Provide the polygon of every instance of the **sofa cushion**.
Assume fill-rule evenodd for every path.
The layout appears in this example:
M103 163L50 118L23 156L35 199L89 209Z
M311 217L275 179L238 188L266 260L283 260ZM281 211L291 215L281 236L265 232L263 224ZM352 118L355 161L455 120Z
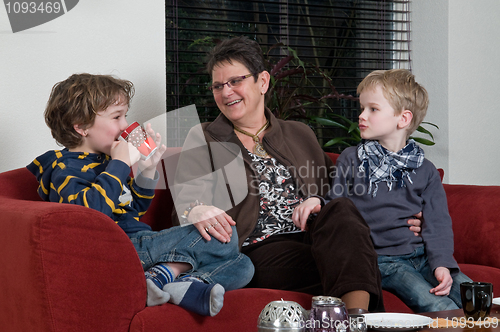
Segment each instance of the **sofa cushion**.
M310 310L312 296L307 294L287 291L255 288L246 288L226 292L223 307L219 314L214 317L207 317L188 312L180 307L170 304L165 304L161 306L147 308L138 313L134 318L132 322L130 331L136 332L141 331L164 331L166 330L179 332L184 331L189 332L193 331L216 332L224 331L255 332L257 329L258 318L263 308L270 302L279 300L294 301L298 303L307 310Z

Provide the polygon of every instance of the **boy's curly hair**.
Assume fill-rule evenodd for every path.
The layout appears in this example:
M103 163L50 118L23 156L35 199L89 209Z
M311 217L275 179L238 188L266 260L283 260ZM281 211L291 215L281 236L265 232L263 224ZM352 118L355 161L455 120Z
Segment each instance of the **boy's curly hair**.
M73 125L78 124L83 129L90 127L94 124L96 114L122 99L124 104L129 105L135 91L133 85L130 81L119 79L109 75L94 75L86 73L81 74L75 74L63 81L56 83L52 89L44 114L45 121L57 143L70 149L81 145L82 141L82 136L76 132Z
M415 81L415 77L409 70L403 69L393 69L391 70L376 70L367 75L358 86L357 91L358 95L363 91L368 88L374 89L378 84L381 86L384 96L395 110L395 115L399 115L404 110L408 110L412 112L413 118L407 129L407 137L409 137L419 126L425 117L429 103L428 94L425 88Z

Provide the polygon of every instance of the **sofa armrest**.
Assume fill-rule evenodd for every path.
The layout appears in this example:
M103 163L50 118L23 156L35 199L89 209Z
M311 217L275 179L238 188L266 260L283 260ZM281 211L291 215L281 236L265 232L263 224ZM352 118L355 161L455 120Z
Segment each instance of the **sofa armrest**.
M484 265L493 267L500 268L500 240L500 225L498 222L500 215L500 186L449 185L445 184L444 187L447 195L449 211L452 219L453 225L455 248L454 256L459 263Z
M1 286L0 303L0 324L5 331L128 331L130 323L135 314L146 307L146 288L144 274L137 254L127 235L106 215L88 208L66 204L22 200L1 196L0 201L0 282Z

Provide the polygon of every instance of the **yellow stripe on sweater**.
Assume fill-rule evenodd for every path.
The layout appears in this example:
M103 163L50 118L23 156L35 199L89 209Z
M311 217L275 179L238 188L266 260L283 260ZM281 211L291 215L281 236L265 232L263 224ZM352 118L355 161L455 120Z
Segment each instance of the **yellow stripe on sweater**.
M120 179L117 177L107 172L103 172L100 174L105 174L114 179L120 184L121 191L123 191L123 185Z
M40 188L46 196L47 194L48 196L49 192L45 187L43 184L43 180L41 179L39 184L39 188Z
M116 208L114 202L107 196L106 192L101 186L96 184L92 184L92 188L93 187L103 196L105 200L107 205L111 208L111 210L115 213ZM85 191L84 197L86 196L86 192ZM87 205L88 207L88 202Z
M83 167L82 167L81 171L83 172L87 172L88 170L98 166L102 164L100 163L91 163L89 164L88 164Z
M44 170L43 169L42 165L39 163L37 159L34 159L33 162L37 167L38 165L40 175L42 174Z
M135 190L133 186L130 186L131 189L138 197L146 199L152 199L154 198L154 194L152 195L144 195L140 194Z

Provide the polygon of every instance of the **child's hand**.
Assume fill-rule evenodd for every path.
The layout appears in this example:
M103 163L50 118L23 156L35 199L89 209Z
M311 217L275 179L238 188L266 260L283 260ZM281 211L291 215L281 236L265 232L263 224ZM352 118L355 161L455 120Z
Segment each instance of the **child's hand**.
M430 293L432 293L436 295L441 296L449 295L453 282L449 269L445 267L439 267L435 269L434 274L436 278L440 283L438 286L430 290Z
M321 202L319 198L315 197L311 197L297 206L295 208L292 215L292 220L296 227L300 228L304 232L306 229L306 225L308 217L312 213L318 213L321 209Z
M166 146L163 144L161 144L161 136L159 133L155 133L152 128L150 123L148 123L145 128L147 132L151 137L155 139L155 142L158 148L154 154L146 161L142 160L139 161L139 168L141 173L146 177L153 178L154 176L157 164L160 162L164 152L166 151Z
M140 153L131 143L119 140L121 141L114 141L111 147L110 155L112 159L121 160L129 166L134 164L140 160Z
M413 232L415 236L421 236L421 232L422 230L421 228L423 220L423 215L421 210L418 214L416 214L413 216L414 218L408 220L408 224L410 225L409 230Z

